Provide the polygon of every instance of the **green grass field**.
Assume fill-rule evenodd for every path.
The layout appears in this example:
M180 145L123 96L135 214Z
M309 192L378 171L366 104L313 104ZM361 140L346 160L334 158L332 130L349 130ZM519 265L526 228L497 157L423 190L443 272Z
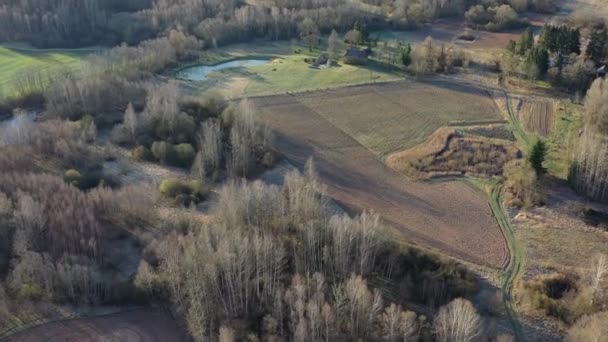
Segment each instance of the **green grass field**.
M84 49L74 50L46 50L24 49L14 49L0 46L0 97L14 95L15 91L13 83L20 73L26 72L29 70L41 70L43 71L62 66L73 67L77 67L82 59L93 51Z
M463 85L457 82L432 80L416 80L410 79L406 81L339 89L327 92L300 96L300 102L317 112L366 147L381 157L385 157L394 152L409 148L422 142L438 128L451 124L483 123L501 121L501 117L498 109L488 94L479 89Z
M325 69L312 69L303 59L317 56L324 52L326 43L325 38L319 48L311 52L306 48L293 42L257 42L253 44L237 44L207 52L200 62L204 64L214 64L233 59L256 58L266 58L273 59L272 63L262 66L234 69L228 69L209 74L208 80L195 84L199 91L205 91L211 89L222 89L228 97L256 96L260 95L283 94L289 92L300 92L329 89L349 85L389 81L403 78L403 74L398 69L385 66L372 60L368 65L362 66L347 65L343 63L338 66Z
M399 79L403 76L370 62L368 66L355 66L343 64L339 66L325 69L312 69L304 60L304 56L293 55L281 59L277 59L266 65L253 68L250 71L251 80L245 89L245 94L249 96L290 92L297 92L335 88L340 86L365 83L381 82Z

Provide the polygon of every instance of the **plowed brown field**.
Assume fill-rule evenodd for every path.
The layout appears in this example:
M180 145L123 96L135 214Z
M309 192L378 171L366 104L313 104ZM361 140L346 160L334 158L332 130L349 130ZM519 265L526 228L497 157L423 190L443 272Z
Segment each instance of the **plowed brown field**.
M509 256L508 248L484 196L461 182L447 182L434 184L413 182L388 167L370 151L300 101L302 96L281 95L253 99L258 108L259 118L270 126L276 134L275 147L298 168L302 168L308 158L313 157L316 169L328 189L328 194L352 214L371 209L380 214L387 223L396 228L411 242L439 251L454 257L479 264L497 268L505 266ZM305 102L310 103L310 93Z
M171 316L165 312L153 309L142 309L93 318L68 320L49 323L35 327L11 337L6 341L17 342L106 342L112 341L129 342L153 342L186 341L187 339Z
M553 103L549 101L523 99L525 100L519 100L518 107L518 113L520 121L521 121L526 129L530 132L536 133L546 138L551 133L553 126L553 118L554 114Z

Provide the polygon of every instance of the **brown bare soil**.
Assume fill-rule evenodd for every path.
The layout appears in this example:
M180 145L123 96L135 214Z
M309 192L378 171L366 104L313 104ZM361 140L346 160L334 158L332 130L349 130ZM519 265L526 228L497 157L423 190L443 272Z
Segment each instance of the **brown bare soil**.
M548 136L551 132L553 127L553 119L554 113L553 104L551 101L543 100L523 99L519 99L517 105L518 115L525 129L530 132L536 133L544 137Z
M413 31L394 31L390 34L398 39L404 40L416 44L421 43L426 37L430 37L439 42L456 44L464 48L481 49L501 49L505 48L510 40L517 40L525 29L512 30L508 32L492 32L480 30L468 30L476 39L472 41L465 41L457 38L468 29L463 19L439 19L430 24ZM533 15L530 15L528 18L534 26L542 27L546 18Z
M366 148L299 101L299 96L284 95L253 99L259 110L259 118L271 127L276 134L275 147L296 167L301 168L310 157L314 158L315 166L321 179L328 187L328 195L334 199L347 211L352 214L371 209L380 214L386 222L397 229L410 242L442 252L456 258L496 268L503 267L509 258L508 248L486 200L483 195L461 182L446 182L433 184L413 182L388 167Z
M485 137L464 135L451 128L440 128L424 143L407 150L391 154L387 159L387 164L392 168L409 176L420 179L426 179L439 176L464 176L487 177L501 175L504 164L510 160L517 158L518 151L513 142Z
M143 341L150 342L183 341L188 340L171 316L166 312L154 309L139 309L132 311L114 314L101 317L53 322L41 325L10 337L7 341L16 342L73 342L90 341L101 342L114 341L135 342Z

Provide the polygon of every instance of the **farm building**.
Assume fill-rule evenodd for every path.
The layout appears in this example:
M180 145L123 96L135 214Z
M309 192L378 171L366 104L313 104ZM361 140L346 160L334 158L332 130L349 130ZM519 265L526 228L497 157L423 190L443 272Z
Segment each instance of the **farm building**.
M596 76L599 77L605 77L608 73L608 67L605 65L603 65L597 69L596 72Z
M366 64L371 53L371 50L368 48L364 50L359 50L358 48L352 47L350 48L349 48L345 54L344 58L346 63L349 64Z

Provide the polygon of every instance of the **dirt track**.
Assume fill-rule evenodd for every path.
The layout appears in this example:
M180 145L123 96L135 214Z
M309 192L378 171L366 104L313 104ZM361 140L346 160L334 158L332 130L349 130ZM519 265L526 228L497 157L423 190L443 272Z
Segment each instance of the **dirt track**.
M82 342L87 341L102 342L156 342L183 341L187 340L173 319L168 313L154 309L140 309L132 311L114 314L101 317L54 322L38 326L11 337L6 341L17 342Z
M408 181L405 177L389 168L372 153L311 109L299 102L298 96L283 95L255 99L260 119L272 127L276 135L275 145L294 165L301 168L309 157L314 157L315 165L321 179L328 185L328 193L349 212L354 213L364 210L372 210L382 215L385 221L400 230L408 240L426 247L438 250L454 257L480 264L497 268L505 266L509 258L508 248L484 196L461 182L451 182L431 184Z

